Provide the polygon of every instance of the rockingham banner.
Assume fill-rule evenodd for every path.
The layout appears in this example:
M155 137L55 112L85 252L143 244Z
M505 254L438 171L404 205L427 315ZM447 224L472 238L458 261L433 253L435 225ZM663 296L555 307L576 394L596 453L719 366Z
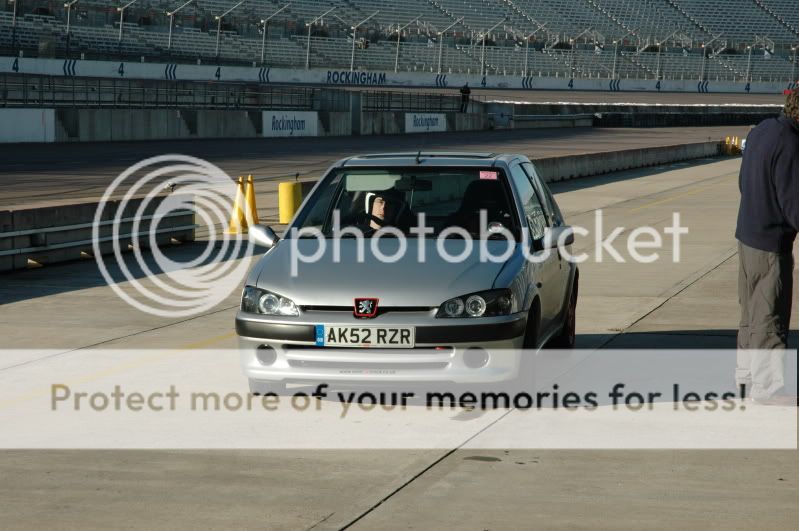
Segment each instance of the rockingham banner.
M573 78L565 72L555 76L488 75L424 72L390 72L289 68L276 68L265 66L226 66L209 64L145 63L134 61L99 61L76 59L55 59L0 56L0 73L37 74L68 77L98 77L120 79L145 79L179 81L226 82L248 82L264 84L303 84L339 86L424 87L444 89L451 88L454 95L466 83L475 88L527 90L547 90L615 92L619 91L725 93L763 93L782 94L783 89L796 87L796 79L782 82L740 82L717 80L682 80Z
M434 132L444 132L447 130L446 115L442 113L405 113L405 133Z
M318 136L318 113L313 111L263 111L263 131L262 133L264 137L299 137Z

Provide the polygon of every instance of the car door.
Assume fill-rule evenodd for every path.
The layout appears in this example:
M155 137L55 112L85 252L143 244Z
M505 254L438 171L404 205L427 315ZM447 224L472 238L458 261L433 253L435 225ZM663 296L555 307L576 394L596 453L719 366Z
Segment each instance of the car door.
M550 226L557 227L565 225L565 222L561 212L549 188L546 184L538 175L532 163L527 162L522 164L522 167L541 198L548 221ZM558 260L558 275L559 280L558 285L559 309L562 309L562 305L565 301L568 292L571 270L569 262L564 258L559 250L556 252Z
M560 283L559 260L558 253L550 252L549 257L543 260L538 260L528 268L528 281L538 287L541 300L541 326L539 332L539 337L548 335L557 324L556 320L560 307L559 297L561 293ZM520 199L524 212L525 220L534 245L540 244L546 229L550 224L541 198L524 170L519 163L512 163L511 168L511 177ZM546 251L536 248L530 252L537 258L542 258Z

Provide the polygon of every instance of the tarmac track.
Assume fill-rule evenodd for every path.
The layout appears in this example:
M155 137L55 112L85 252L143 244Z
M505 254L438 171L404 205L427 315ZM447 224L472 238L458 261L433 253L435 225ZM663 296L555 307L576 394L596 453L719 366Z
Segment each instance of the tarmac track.
M532 158L559 156L717 140L727 135L746 135L747 127L734 127L638 129L614 128L607 129L587 128L416 134L389 136L333 137L293 139L257 139L162 141L74 144L0 146L0 207L13 208L59 204L100 198L114 178L136 162L158 155L181 154L202 158L217 165L232 176L252 174L257 182L291 178L298 174L302 178L318 177L337 159L361 153L408 151L478 151L520 153Z

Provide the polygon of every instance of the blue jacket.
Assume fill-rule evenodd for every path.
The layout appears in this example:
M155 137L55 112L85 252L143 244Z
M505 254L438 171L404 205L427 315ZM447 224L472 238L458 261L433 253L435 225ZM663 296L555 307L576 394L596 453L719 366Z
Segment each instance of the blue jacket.
M735 236L742 243L753 248L776 253L790 253L799 228L799 124L783 115L762 122L749 133L741 166L739 182L741 197Z

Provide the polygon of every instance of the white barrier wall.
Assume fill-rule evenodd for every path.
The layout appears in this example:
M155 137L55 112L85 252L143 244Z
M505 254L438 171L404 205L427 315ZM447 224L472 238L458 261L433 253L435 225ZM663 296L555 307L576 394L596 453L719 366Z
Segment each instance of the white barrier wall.
M317 112L305 111L262 111L263 121L263 131L262 133L264 137L310 137L319 136L319 129L318 124L319 120Z
M51 143L55 141L55 109L26 109L0 108L0 143L39 142Z
M412 133L435 132L445 132L447 129L447 124L446 115L442 113L405 113L405 133Z
M485 76L462 74L367 72L312 69L308 70L278 68L129 62L19 58L0 56L0 73L40 74L69 77L78 76L133 79L181 80L212 82L217 81L239 81L259 83L300 84L313 84L333 86L435 87L453 89L453 94L457 94L457 89L467 83L473 88L529 90L575 90L615 92L620 91L725 93L767 93L782 94L784 89L797 87L795 82L774 83L756 82L751 83L709 80L701 82L694 80L586 79L555 77Z

